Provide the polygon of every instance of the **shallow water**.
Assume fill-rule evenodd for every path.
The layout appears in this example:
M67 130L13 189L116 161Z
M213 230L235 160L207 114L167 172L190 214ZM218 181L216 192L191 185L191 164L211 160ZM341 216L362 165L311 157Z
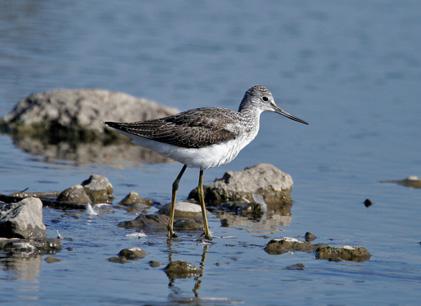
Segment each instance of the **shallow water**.
M58 229L65 238L64 250L56 255L62 262L47 265L42 258L17 261L1 260L0 303L19 305L95 304L100 305L171 304L186 303L205 305L238 304L272 305L287 304L333 304L337 305L374 304L418 304L421 297L420 190L378 182L421 174L420 114L421 80L421 3L417 1L330 1L249 1L237 2L215 1L190 2L96 1L1 1L0 6L0 115L7 113L17 101L30 93L56 88L98 87L150 98L181 109L203 106L223 106L236 109L244 90L257 82L267 85L282 106L292 113L310 122L310 126L302 126L273 114L263 114L260 134L230 165L205 172L208 182L230 170L235 170L260 162L273 163L294 177L292 221L274 232L253 225L245 228L223 227L214 215L209 218L216 240L206 247L195 241L197 235L183 235L169 247L161 233L137 240L125 237L130 232L115 225L134 216L119 210L90 217L86 214L72 216L46 208L44 217L51 237ZM117 200L133 190L162 203L168 202L171 183L181 167L176 163L141 165L122 169L99 164L76 165L70 161L46 162L41 156L31 155L16 148L9 136L0 137L0 192L5 193L26 189L37 191L60 190L82 181L91 173L105 174L113 183ZM315 260L312 254L299 253L270 256L262 250L269 238L284 235L299 237L310 230L320 237L315 241L366 246L374 256L366 263L340 263ZM205 271L195 298L195 279L176 280L171 286L165 272L148 266L148 260L157 259L165 266L170 257L199 265L205 251ZM145 259L123 265L108 262L122 247L140 246L149 253ZM182 180L179 197L184 198L196 184L197 172L190 169ZM305 264L305 271L290 271L283 268L298 261ZM367 209L362 203L368 197L375 204Z

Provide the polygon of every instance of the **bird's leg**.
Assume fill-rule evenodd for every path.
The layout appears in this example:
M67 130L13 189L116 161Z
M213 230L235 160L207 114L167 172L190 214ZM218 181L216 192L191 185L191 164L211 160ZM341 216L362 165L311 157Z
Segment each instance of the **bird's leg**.
M202 216L204 225L204 229L205 239L207 239L211 240L212 238L211 234L209 230L207 216L205 202L203 186L203 176L204 170L200 169L199 177L198 190L199 201L201 206Z
M172 196L170 208L170 212L168 228L168 238L170 239L176 236L173 229L175 211L176 195L179 186L179 182L187 167L188 166L184 165L173 183L172 188Z

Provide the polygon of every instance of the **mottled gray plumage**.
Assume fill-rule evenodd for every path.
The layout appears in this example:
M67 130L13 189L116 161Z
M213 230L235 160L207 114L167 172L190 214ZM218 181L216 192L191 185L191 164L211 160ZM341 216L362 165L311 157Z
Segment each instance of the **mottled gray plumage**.
M141 122L128 123L106 122L109 126L125 132L152 140L177 146L187 148L199 148L235 139L238 134L235 130L230 130L226 125L237 123L238 118L238 114L232 110L220 108L198 108L179 113L179 114L158 119Z

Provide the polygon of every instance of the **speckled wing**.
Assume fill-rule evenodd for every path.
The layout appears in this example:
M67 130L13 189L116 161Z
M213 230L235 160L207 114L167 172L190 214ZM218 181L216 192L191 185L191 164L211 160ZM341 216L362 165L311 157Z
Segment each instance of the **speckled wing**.
M126 123L112 122L104 122L109 126L114 128L137 136L164 143L186 148L200 148L216 144L235 139L238 134L234 131L227 128L232 124L235 125L235 112L226 109L214 108L198 108L170 116L158 119L141 122Z

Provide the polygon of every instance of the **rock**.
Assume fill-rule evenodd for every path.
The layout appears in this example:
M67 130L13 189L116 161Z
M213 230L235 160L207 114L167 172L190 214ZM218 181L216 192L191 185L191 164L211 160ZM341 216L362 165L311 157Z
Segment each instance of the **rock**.
M366 208L367 206L367 208L373 205L373 202L369 199L368 198L363 202L365 206Z
M80 89L76 90L66 89L33 94L18 103L11 112L0 120L0 130L18 135L27 135L58 140L66 139L88 141L97 138L109 138L123 137L105 128L104 121L142 121L162 117L176 113L176 109L161 106L149 100L136 98L123 93L92 89Z
M93 203L111 203L113 196L113 187L109 180L104 176L93 174L86 180L81 183L87 194L90 198Z
M169 220L169 216L158 214L141 214L133 220L129 221L125 221L118 223L118 227L131 228L135 228L147 232L166 231Z
M125 257L115 256L111 256L113 257L109 257L107 260L114 263L118 263L123 264L128 262L128 261Z
M222 178L215 180L212 184L205 186L205 200L207 204L215 206L225 202L256 202L254 195L261 195L268 206L273 206L277 207L286 205L290 206L292 202L290 193L293 183L291 176L283 172L271 164L259 164L251 167L248 167L241 171L234 171L226 172ZM190 199L198 200L197 189L193 189L189 195Z
M304 238L305 236L305 241L308 242L315 241L313 240L317 239L317 236L311 232L306 232Z
M272 255L283 254L292 251L297 251L310 252L312 251L312 247L310 243L309 242L301 241L297 239L288 237L283 237L285 238L277 239L273 239L268 242L264 249L266 252Z
M167 231L169 221L169 217L167 215L159 214L141 214L133 220L120 222L118 225L119 227L130 228L134 228L143 231L147 233L154 233L158 231ZM202 224L197 221L193 219L188 219L185 218L181 219L176 219L174 222L174 229L177 231L186 231L197 230L202 229Z
M146 256L146 254L144 250L140 248L136 247L132 247L134 248L126 248L121 250L118 254L119 257L123 257L128 260L131 260L140 259Z
M171 261L164 269L164 270L170 279L181 278L186 278L200 275L200 269L187 262L181 261Z
M151 206L153 203L153 201L148 199L146 199L140 196L139 193L135 192L131 192L125 196L118 204L118 205L129 206L140 205Z
M304 270L304 266L305 267L303 263L298 263L296 264L290 265L285 268L285 269L290 270Z
M421 178L420 178L416 176L410 176L406 178L399 180L390 180L380 181L383 183L393 183L401 185L406 187L417 188L421 188Z
M149 262L149 266L153 268L156 268L161 266L161 263L159 261L155 260L150 260Z
M24 199L17 203L5 204L0 207L0 237L13 238L36 239L45 239L46 235L46 228L43 222L42 202L38 198L30 197Z
M194 219L188 219L184 218L182 219L176 219L174 222L174 230L177 231L183 232L186 231L194 231L203 229L203 227L202 223Z
M24 254L28 255L39 254L55 253L61 249L61 244L60 240L54 239L50 239L34 240L11 238L13 239L2 240L0 245L0 249L9 253L10 254L16 254L20 255Z
M194 219L201 220L202 218L201 208L200 205L194 203L182 201L183 202L176 202L175 207L175 218L179 218ZM167 204L159 210L159 213L162 214L169 215L170 208L170 204Z
M92 202L90 198L86 192L84 187L81 185L75 185L73 186L68 188L64 190L58 195L57 200L63 208L77 208L84 209L88 206L87 205L92 203Z
M52 256L48 256L43 260L48 263L54 263L59 262L62 260L60 259Z
M371 255L366 248L362 247L343 246L343 247L320 246L315 249L315 253L316 259L324 259L332 261L339 261L343 260L350 261L355 261L359 262L369 260Z

